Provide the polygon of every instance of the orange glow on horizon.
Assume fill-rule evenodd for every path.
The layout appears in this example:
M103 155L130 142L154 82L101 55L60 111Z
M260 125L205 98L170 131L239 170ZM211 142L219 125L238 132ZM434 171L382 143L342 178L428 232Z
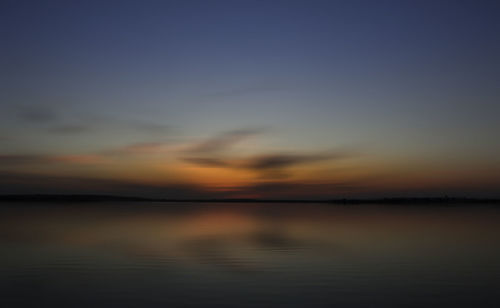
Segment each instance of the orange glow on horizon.
M217 168L203 167L188 165L182 165L179 169L184 175L184 176L188 181L202 186L209 190L219 190L229 189L232 187L237 187L249 185L255 181L255 174L249 171L237 169L231 169Z

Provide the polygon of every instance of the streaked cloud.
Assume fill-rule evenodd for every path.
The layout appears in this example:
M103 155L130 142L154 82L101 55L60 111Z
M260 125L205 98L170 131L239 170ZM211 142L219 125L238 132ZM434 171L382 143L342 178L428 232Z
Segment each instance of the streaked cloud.
M339 151L337 152L321 152L305 154L303 153L269 153L256 156L241 158L227 158L205 157L187 157L182 160L199 166L210 167L231 168L251 170L257 173L259 177L268 178L283 178L288 176L287 170L295 166L348 158L352 156L350 152Z
M148 120L131 118L127 119L117 118L113 116L80 112L73 107L69 107L61 105L47 104L38 103L40 104L23 105L12 108L14 116L23 121L35 126L43 127L49 133L68 135L87 133L91 133L108 130L127 131L134 131L146 134L165 134L171 132L173 126ZM45 102L48 98L38 98Z
M263 128L254 128L252 129L242 129L234 130L222 133L206 140L200 142L189 147L186 151L191 154L202 154L219 153L227 149L237 143L247 139L253 136L259 135L267 130Z
M53 156L52 159L53 161L65 163L80 164L97 164L109 162L110 161L106 158L102 156L98 155L64 155L60 156Z
M234 166L231 162L223 160L224 159L213 158L193 157L188 157L183 159L184 161L197 165L201 166L214 167L234 167Z
M63 176L10 172L0 172L0 194L30 193L41 194L78 194L82 193L95 194L118 194L126 196L160 197L171 198L201 198L205 197L216 196L214 192L207 192L195 185L182 183L155 185L124 180L108 179L73 176Z
M51 107L43 105L25 105L18 108L17 113L17 117L24 121L37 124L43 124L55 122L59 119L58 115L55 109Z
M241 194L244 196L254 196L259 198L263 197L276 198L300 198L321 199L330 196L348 195L358 192L364 188L364 183L355 181L339 181L327 183L309 183L289 181L265 181L238 188L233 191L236 195Z
M63 134L78 134L85 133L91 131L91 127L87 125L77 124L69 124L67 125L59 125L49 128L49 132Z
M258 129L241 129L227 132L208 139L192 146L188 150L184 152L181 158L184 161L198 166L207 167L229 168L250 170L256 172L259 177L270 178L283 178L288 176L287 170L295 166L347 158L353 156L354 152L345 150L331 151L320 151L304 153L302 152L273 152L245 157L236 156L230 153L230 149L234 144L244 141L250 137L263 133L266 130Z
M54 157L46 155L23 154L16 154L12 155L8 154L3 154L5 155L0 155L0 166L20 165L39 164L46 163L50 163L55 161Z
M134 143L120 147L103 151L103 154L108 155L133 155L148 154L152 154L165 153L171 148L172 144L168 142L137 142L139 143Z
M255 170L265 170L278 169L290 167L295 165L318 162L332 159L345 158L341 153L321 153L305 154L277 153L272 154L266 154L258 156L252 157L248 159L242 163L242 167Z
M155 122L135 121L130 121L132 122L124 123L124 125L136 130L141 131L145 133L169 133L172 128L170 125L154 123Z
M81 164L90 164L101 163L106 161L104 157L97 155L54 155L32 154L19 154L13 155L5 154L0 156L0 166L2 167L34 165L51 164L58 163Z

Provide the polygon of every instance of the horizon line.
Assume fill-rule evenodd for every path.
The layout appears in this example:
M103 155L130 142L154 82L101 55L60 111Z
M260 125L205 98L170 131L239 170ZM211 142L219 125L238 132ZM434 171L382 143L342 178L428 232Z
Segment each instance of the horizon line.
M83 202L109 202L114 201L143 202L169 202L192 203L196 202L201 203L302 203L345 204L371 204L422 203L500 203L500 198L468 197L455 197L451 196L435 197L389 197L367 198L342 198L320 199L289 199L283 198L279 199L257 198L159 198L131 196L100 194L2 194L0 197L0 202L66 202L70 201Z

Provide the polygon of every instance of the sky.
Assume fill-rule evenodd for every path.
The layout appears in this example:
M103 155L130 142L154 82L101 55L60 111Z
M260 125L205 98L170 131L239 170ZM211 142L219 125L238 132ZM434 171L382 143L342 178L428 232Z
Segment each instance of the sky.
M25 1L3 0L0 5L0 193L97 193L180 198L318 198L437 196L478 197L500 197L500 85L500 5L498 1L82 1Z

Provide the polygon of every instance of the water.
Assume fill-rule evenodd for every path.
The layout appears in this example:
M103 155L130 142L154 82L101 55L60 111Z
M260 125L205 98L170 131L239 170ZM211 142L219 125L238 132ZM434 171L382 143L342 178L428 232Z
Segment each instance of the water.
M441 207L437 206L350 206L306 204L187 204L96 203L92 204L3 204L0 209L0 307L449 307L500 307L500 209L486 206Z

